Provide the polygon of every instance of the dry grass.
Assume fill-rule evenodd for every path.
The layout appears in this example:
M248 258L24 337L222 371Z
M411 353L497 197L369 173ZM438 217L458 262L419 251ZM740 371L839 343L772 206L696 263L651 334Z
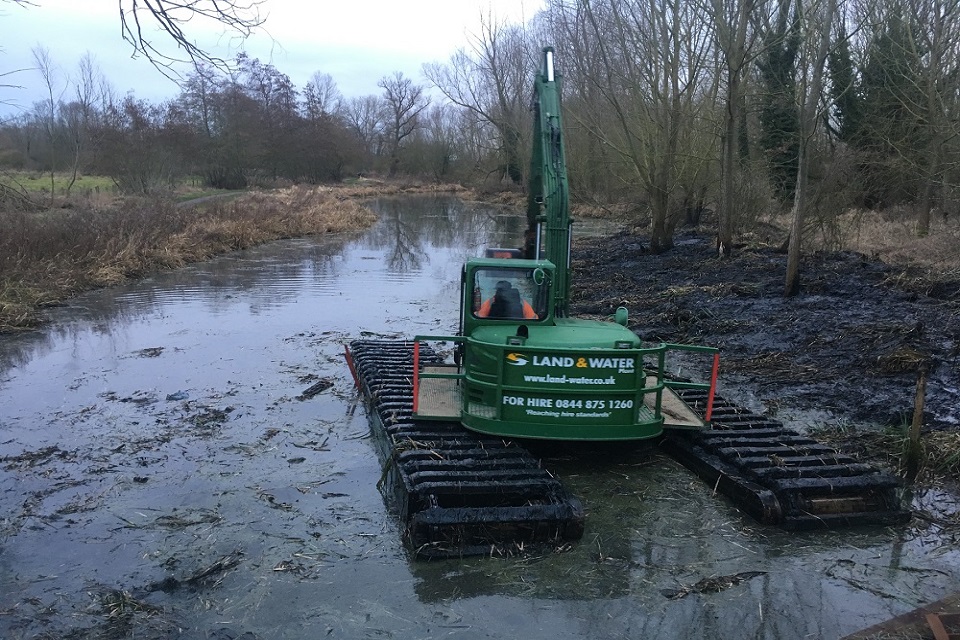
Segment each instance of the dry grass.
M875 461L882 466L902 472L901 466L908 439L905 427L901 429L878 430L845 426L826 426L812 433L818 439L863 460ZM920 471L916 481L923 486L938 486L948 482L955 483L960 476L960 433L952 431L932 431L921 434L921 452Z
M171 200L151 201L134 199L116 200L106 204L85 201L58 209L28 210L9 206L0 211L0 224L5 231L0 238L0 332L27 328L41 323L41 309L84 290L113 285L158 271L175 268L230 251L246 248L276 239L357 230L372 226L376 217L362 202L373 197L411 193L464 192L456 186L363 182L344 187L294 187L268 192L252 192L232 199L214 200L193 206L179 206Z
M847 250L859 252L890 264L919 267L939 273L960 277L960 220L933 216L929 233L923 237L917 236L917 219L911 212L898 208L888 211L852 210L828 221L810 221L805 239L805 250ZM787 235L789 220L786 215L780 215L764 222L764 236L770 242L779 244Z
M944 220L938 217L931 220L930 233L925 237L918 237L916 233L916 223L913 217L906 214L896 216L874 212L852 212L841 217L841 226L846 248L879 258L890 264L920 265L943 271L960 271L960 220Z

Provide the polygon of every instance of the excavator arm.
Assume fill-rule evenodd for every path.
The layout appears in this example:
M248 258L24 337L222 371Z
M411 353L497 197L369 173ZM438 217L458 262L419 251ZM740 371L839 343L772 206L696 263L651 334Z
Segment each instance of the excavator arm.
M570 257L571 225L560 100L561 78L554 68L554 51L551 46L543 49L542 64L535 81L532 103L534 129L533 133L531 163L529 176L527 217L528 223L525 247L526 257L534 259L545 258L556 265L556 281L554 289L555 313L559 318L567 315L570 284Z

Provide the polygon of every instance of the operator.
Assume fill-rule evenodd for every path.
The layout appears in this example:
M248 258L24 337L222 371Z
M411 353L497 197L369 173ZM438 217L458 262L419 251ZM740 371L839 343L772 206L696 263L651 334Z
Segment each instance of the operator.
M497 282L496 291L492 297L483 302L476 315L480 317L528 319L538 319L539 317L532 307L527 301L522 299L519 292L509 281L503 280Z

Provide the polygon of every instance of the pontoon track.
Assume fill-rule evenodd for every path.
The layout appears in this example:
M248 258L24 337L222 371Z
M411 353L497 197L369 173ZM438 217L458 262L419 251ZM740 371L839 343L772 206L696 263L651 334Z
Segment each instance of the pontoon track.
M349 353L356 378L372 409L371 416L385 467L383 489L405 528L405 537L416 556L424 558L498 554L507 555L543 546L559 547L579 539L583 535L584 517L583 507L531 454L514 442L469 432L456 422L415 420L412 416L413 343L404 341L360 340L349 343ZM421 345L419 359L424 364L441 362L433 351Z
M901 508L899 480L889 473L881 471L786 427L778 421L752 413L721 398L715 397L710 429L701 431L676 431L668 433L662 444L666 451L732 500L739 507L764 524L774 524L789 530L801 530L866 525L887 525L907 522L911 513ZM707 392L695 390L679 390L679 394L686 403L702 414L707 402Z

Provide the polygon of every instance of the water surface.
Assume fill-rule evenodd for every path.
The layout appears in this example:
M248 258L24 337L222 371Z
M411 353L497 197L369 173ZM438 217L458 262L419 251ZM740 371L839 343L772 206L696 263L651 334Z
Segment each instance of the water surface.
M960 566L955 548L920 526L792 535L753 523L670 459L648 451L577 453L547 463L585 503L589 517L583 541L558 554L413 563L401 543L399 527L376 488L382 474L367 420L342 359L343 344L354 337L450 333L456 329L461 264L487 246L519 246L523 221L510 213L442 197L379 200L380 222L366 234L277 242L125 286L89 293L54 311L45 330L0 339L0 638L74 637L317 638L836 638L956 591ZM745 572L763 572L721 592L689 591L699 580ZM303 390L322 379L333 385L315 398L298 399Z

